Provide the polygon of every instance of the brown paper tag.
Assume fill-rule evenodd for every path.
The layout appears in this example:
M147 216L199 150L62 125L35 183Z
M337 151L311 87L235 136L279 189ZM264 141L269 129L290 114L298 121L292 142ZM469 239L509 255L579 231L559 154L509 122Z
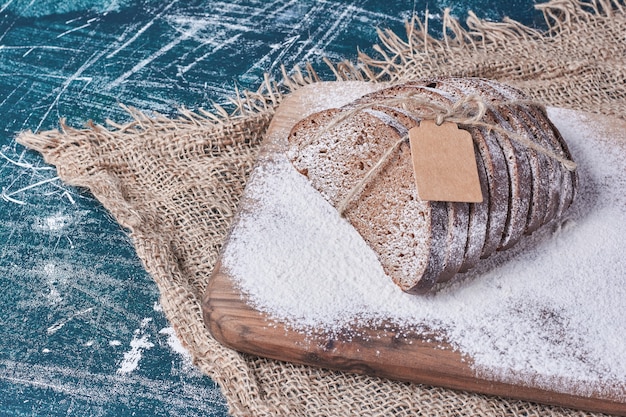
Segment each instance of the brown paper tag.
M419 199L429 201L470 202L482 202L483 198L477 168L473 143L470 132L458 128L457 124L448 121L439 126L433 121L424 119L420 124L409 131L410 145Z

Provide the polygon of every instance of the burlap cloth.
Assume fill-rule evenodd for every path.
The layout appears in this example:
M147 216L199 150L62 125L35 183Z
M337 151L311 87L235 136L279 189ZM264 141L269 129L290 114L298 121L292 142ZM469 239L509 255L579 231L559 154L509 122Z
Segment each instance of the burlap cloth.
M464 415L511 416L587 415L582 412L512 400L294 365L237 353L218 344L204 327L200 302L254 160L255 154L274 111L286 93L304 84L319 81L311 67L303 71L296 69L278 84L267 78L257 92L236 93L234 112L229 113L218 107L210 112L182 110L180 118L148 117L130 108L135 121L122 125L111 123L107 128L91 124L81 131L61 124L61 129L39 133L23 132L17 141L42 153L48 163L56 165L60 177L68 183L89 188L94 195L130 233L137 252L160 289L163 310L198 367L220 385L233 415L341 416L393 415L404 416L443 416ZM338 80L400 81L431 75L479 76L500 80L516 86L549 105L602 113L626 119L626 7L622 0L587 1L555 0L538 6L545 14L550 30L541 33L513 21L485 22L470 13L465 30L445 12L443 38L433 39L418 19L408 22L406 36L380 30L381 45L376 47L377 58L361 55L358 62L332 65Z

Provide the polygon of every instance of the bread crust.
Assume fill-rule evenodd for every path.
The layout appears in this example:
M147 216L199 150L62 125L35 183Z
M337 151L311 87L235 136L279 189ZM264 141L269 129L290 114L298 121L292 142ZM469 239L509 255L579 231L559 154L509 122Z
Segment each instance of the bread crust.
M573 201L578 187L578 171L567 171L558 161L551 158L549 159L554 167L555 176L559 178L551 183L552 189L552 199L551 203L554 207L547 213L543 223L547 223L556 218L560 218ZM547 148L567 159L572 161L572 156L567 144L561 134L548 117L544 109L537 106L523 106L524 112L544 139ZM509 95L518 98L525 98L525 94L511 86L498 83L498 87ZM487 81L495 86L493 81Z
M485 241L481 253L481 259L489 256L499 248L505 228L510 208L510 189L508 169L504 154L496 136L483 128L468 126L463 128L469 131L475 143L479 156L482 160L485 169L490 197ZM455 79L433 78L422 82L428 85L435 85L430 89L438 89L445 88L445 92L459 99L464 96L464 92L453 83Z
M525 230L528 216L531 187L527 186L531 183L531 171L528 159L520 144L510 140L508 137L497 132L492 132L504 154L509 180L508 211L504 229L498 246L500 250L509 248L519 241ZM479 79L452 79L441 81L441 89L451 85L460 90L462 95L477 94L487 99L498 98L493 91L482 84ZM488 123L498 125L497 111L487 110L484 120Z
M431 268L427 268L420 280L420 286L403 288L405 291L416 292L427 290L435 283L445 282L453 277L459 270L463 262L467 245L469 218L469 203L448 202L444 204L431 204L431 213L445 223L438 225L445 237L442 244L442 250L437 252L431 251ZM453 100L440 94L436 94L422 86L409 84L367 95L358 100L355 104L360 105L365 103L376 102L408 93L419 93L430 98L432 102L444 105L451 105ZM398 118L402 119L408 129L414 126L419 119L410 117L410 113L396 107L384 106L374 106L373 108L381 111L394 119ZM409 108L413 105L409 102L404 104Z

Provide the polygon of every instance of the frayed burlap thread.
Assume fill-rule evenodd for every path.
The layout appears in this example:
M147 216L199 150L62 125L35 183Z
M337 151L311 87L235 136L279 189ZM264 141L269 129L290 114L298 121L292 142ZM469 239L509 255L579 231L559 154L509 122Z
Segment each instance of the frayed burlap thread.
M378 30L381 45L373 47L379 54L376 58L360 52L358 70L361 74L356 77L395 82L429 76L475 76L493 79L514 85L527 93L531 99L554 106L582 110L624 118L626 97L626 68L625 64L626 42L624 38L625 6L623 0L554 0L537 6L544 14L549 29L545 34L507 19L501 22L489 22L478 19L472 12L466 22L468 29L463 28L445 9L443 19L443 39L434 38L428 33L426 25L416 18L406 24L406 33L404 37L388 30Z
M266 77L258 92L234 91L233 113L217 106L212 111L182 109L180 118L148 117L135 109L127 108L134 121L121 125L110 121L108 127L92 124L81 130L61 124L61 129L37 133L23 132L17 141L42 153L47 162L56 166L60 177L69 184L88 188L130 234L137 253L160 290L164 313L197 366L219 384L227 400L230 413L237 416L585 416L591 414L568 409L308 367L237 353L217 343L204 326L201 307L203 293L256 157L257 150L277 106L290 91L320 80L311 66L289 72L279 84ZM486 77L512 84L543 104L626 118L626 43L623 29L626 25L626 8L622 0L554 0L538 6L544 13L550 29L544 34L513 21L485 22L470 14L466 29L444 12L444 37L436 40L418 18L408 22L405 37L382 30L376 58L360 53L358 62L330 64L337 79L392 83L439 75Z

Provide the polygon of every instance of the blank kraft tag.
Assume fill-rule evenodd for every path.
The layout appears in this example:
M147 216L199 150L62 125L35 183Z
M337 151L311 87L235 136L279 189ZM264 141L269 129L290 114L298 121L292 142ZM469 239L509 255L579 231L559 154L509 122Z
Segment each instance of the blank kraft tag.
M424 119L420 124L409 131L410 145L417 188L420 199L428 201L471 202L482 202L483 198L477 168L473 143L469 132L458 128L456 123L446 122L439 126L433 121Z

